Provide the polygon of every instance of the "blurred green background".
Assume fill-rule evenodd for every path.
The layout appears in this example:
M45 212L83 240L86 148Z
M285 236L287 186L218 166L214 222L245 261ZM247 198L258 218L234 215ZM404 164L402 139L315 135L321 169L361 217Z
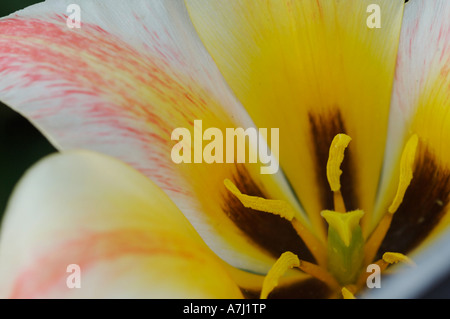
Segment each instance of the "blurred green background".
M0 218L2 217L9 197L14 186L26 170L34 163L44 156L48 154L56 151L40 133L24 118L0 102ZM0 3L0 16L2 17L31 5L43 1L41 0L2 0Z

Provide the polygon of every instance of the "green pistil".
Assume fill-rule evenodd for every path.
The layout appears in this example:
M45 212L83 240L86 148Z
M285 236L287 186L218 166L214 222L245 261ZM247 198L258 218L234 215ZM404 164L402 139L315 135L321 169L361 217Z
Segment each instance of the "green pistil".
M329 271L336 279L339 283L343 286L355 283L362 269L364 258L364 240L359 222L365 212L358 210L345 213L330 211L323 211L322 215L327 221L329 226L328 231L328 248L327 246L328 261L327 265Z

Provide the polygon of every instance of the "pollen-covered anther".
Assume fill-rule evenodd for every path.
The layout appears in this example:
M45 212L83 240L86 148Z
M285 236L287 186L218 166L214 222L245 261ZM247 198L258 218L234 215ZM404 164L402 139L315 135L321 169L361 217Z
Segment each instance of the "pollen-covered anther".
M282 254L269 271L264 279L260 297L262 299L267 299L270 293L275 289L279 282L279 280L289 269L298 268L302 271L323 282L333 289L338 289L340 286L333 276L324 269L314 264L299 259L296 255L288 251Z
M235 196L239 199L239 200L246 208L250 208L255 210L273 214L277 215L290 221L294 218L294 211L289 204L282 200L265 199L257 196L253 196L242 194L232 181L228 179L225 179L224 182L225 187Z
M296 255L289 251L282 254L269 271L264 279L262 288L260 296L261 299L267 299L268 296L278 284L280 278L290 269L300 266L300 261Z
M391 205L388 210L391 214L395 213L402 202L407 189L410 184L413 177L414 162L415 160L418 143L418 138L417 134L413 134L410 138L406 144L401 157L400 164L400 172L399 181L398 185L397 192Z
M273 214L290 221L295 230L305 243L319 264L326 264L326 254L324 245L308 228L305 223L294 217L295 216L295 212L291 205L284 200L266 199L261 197L242 194L241 192L231 180L225 178L224 183L225 187L241 202L244 207L263 212Z
M352 292L346 287L343 287L341 290L342 295L344 299L356 299L356 298Z
M365 253L366 257L364 262L369 263L374 258L382 242L388 231L395 213L398 209L402 202L405 194L410 184L413 177L414 164L419 140L417 134L413 134L409 139L404 147L400 161L400 169L399 180L396 194L392 203L388 209L388 211L380 221L368 240L366 244Z
M341 189L340 177L342 173L340 167L344 159L344 154L345 150L348 146L351 140L351 137L345 134L337 134L334 138L331 144L329 151L329 155L326 170L327 178L331 189L334 193L334 210L341 212L346 212L345 206L340 189Z
M411 266L415 266L416 265L413 260L408 257L407 256L400 253L392 252L386 252L385 254L384 252L382 259L386 262L390 264L394 264L400 262L402 262Z

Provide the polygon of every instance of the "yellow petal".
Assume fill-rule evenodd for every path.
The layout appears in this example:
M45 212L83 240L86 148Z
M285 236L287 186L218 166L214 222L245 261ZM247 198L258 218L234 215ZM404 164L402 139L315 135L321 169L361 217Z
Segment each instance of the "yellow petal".
M0 290L2 297L23 298L112 298L237 298L241 296L240 291L218 259L206 246L183 215L163 192L153 183L132 168L112 158L86 151L77 151L49 157L31 169L17 187L7 209L0 240ZM80 288L70 287L72 271L70 265L79 266Z
M320 213L332 199L332 194L327 195L328 190L325 170L329 147L334 136L339 133L345 133L354 138L349 150L350 171L343 170L343 177L349 178L350 190L343 194L348 201L351 196L360 200L349 205L348 210L360 208L367 212L372 209L380 172L385 141L388 115L403 6L402 0L292 1L285 0L263 1L219 1L186 0L190 15L199 34L230 86L259 127L280 127L280 149L285 151L280 155L280 162L292 186L315 226L325 234ZM374 4L380 7L382 28L369 28L373 12L367 12Z

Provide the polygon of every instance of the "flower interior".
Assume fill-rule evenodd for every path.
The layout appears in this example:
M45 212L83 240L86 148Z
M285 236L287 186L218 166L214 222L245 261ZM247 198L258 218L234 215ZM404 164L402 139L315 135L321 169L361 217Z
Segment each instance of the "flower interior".
M308 229L302 222L295 218L294 209L286 202L282 200L266 199L261 197L242 194L229 178L224 181L226 187L245 207L263 212L277 215L289 221L316 259L317 264L299 259L297 255L289 251L284 252L278 259L265 277L260 297L265 300L278 284L279 279L291 268L297 268L326 284L331 290L341 294L345 298L354 298L354 294L363 288L369 275L365 270L369 264L376 264L382 272L391 264L402 262L414 265L413 261L402 253L394 252L385 252L380 260L374 259L390 227L393 216L401 204L413 177L414 166L419 139L416 134L411 136L404 147L400 162L400 173L397 191L388 210L373 232L366 239L363 235L361 224L364 217L364 210L347 211L341 189L341 165L344 159L345 151L352 138L345 134L337 134L331 143L326 170L326 174L330 190L333 194L334 210L322 210L321 215L328 224L327 242L324 246Z

